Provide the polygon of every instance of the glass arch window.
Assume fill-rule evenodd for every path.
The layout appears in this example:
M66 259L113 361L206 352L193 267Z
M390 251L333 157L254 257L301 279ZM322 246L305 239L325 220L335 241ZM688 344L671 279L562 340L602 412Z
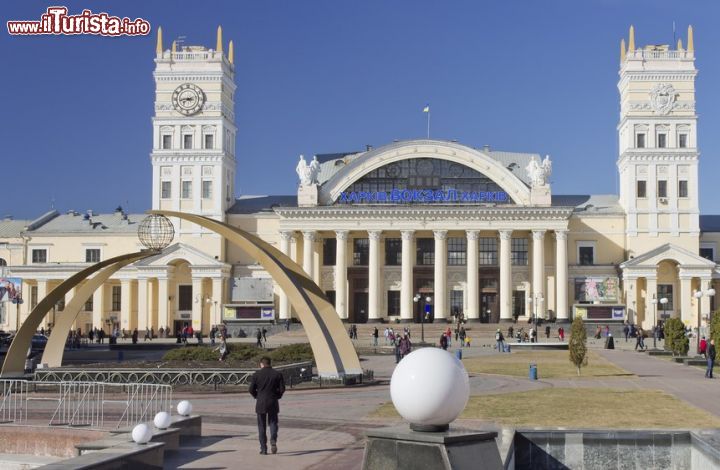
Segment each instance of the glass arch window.
M434 158L416 158L390 163L370 172L359 179L346 188L343 194L375 193L382 192L389 194L394 190L447 191L455 190L459 193L501 193L506 196L504 200L486 202L493 202L513 203L502 188L487 176L467 166L451 161ZM481 200L470 200L459 198L455 200L442 200L447 203L485 202ZM392 202L389 198L385 200L361 200L352 202L373 203ZM427 200L417 201L409 201L402 202L428 202ZM339 201L342 202L342 195Z

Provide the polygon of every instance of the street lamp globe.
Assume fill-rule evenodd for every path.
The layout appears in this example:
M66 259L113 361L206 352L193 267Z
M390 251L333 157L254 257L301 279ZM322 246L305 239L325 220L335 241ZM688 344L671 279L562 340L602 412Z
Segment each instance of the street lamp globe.
M711 288L706 291L706 295L710 296L714 296L715 294L715 289Z
M664 297L662 298L661 298L659 302L663 305L667 304L668 303L668 299Z
M426 302L429 303L432 301L432 298L429 296L428 295L425 299Z
M698 290L694 293L694 297L698 298L698 299L702 297L703 296L703 292L699 290Z

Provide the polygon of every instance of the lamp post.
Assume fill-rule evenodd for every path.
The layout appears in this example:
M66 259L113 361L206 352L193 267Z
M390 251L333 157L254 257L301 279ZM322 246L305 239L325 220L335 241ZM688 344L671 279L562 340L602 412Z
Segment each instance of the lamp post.
M541 302L543 302L544 299L542 295L543 294L537 293L534 296L535 301L534 304L534 341L537 342L538 336L538 323L537 325L538 317L538 307Z
M662 306L663 310L663 321L665 321L666 317L666 304L668 303L668 299L665 297L661 298L660 297L659 301Z
M654 316L653 337L653 349L657 349L656 343L657 341L657 320L656 316L657 312L657 305L658 301L655 294L653 294L653 300L652 298L651 302L653 305Z

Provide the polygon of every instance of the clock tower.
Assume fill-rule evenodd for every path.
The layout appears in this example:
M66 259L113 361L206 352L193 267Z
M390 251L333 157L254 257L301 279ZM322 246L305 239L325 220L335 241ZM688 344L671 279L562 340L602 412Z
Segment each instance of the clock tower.
M666 243L678 245L696 254L699 249L699 226L697 116L695 106L695 52L692 27L688 28L687 42L684 47L681 39L676 45L653 45L635 48L634 28L630 27L629 43L621 42L619 81L618 85L621 101L619 131L619 157L617 162L620 179L620 202L626 213L626 228L628 255L635 256Z
M156 88L153 124L153 148L150 155L153 173L152 208L193 213L224 221L226 210L234 203L235 157L234 78L233 45L231 40L225 53L222 40L222 29L218 27L216 49L210 49L203 46L178 46L174 41L169 49L163 49L162 30L158 29L154 76ZM214 236L194 224L173 220L181 240L194 244L193 238Z

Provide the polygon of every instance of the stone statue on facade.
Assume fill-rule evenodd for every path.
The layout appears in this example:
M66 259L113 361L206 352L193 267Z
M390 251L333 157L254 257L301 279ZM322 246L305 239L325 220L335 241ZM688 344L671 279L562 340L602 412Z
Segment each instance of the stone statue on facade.
M316 156L314 156L312 161L309 165L305 159L304 155L301 155L297 166L296 171L300 180L300 186L308 186L318 183L318 177L320 166Z
M527 174L531 182L531 187L538 187L547 186L548 183L548 179L552 172L552 162L547 154L542 162L534 155L526 168Z

